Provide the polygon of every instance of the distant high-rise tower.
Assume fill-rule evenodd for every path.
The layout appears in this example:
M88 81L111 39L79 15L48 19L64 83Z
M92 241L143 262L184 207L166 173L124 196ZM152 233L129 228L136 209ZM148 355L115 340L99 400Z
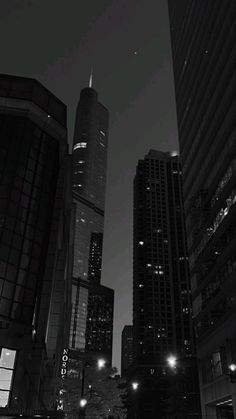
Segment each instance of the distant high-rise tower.
M95 353L99 356L103 356L106 360L107 365L111 365L112 361L112 351L113 329L114 294L114 290L96 283L91 285L89 290L88 309L86 332L86 351Z
M133 326L131 325L125 325L122 332L121 353L121 375L123 378L131 365L132 365L133 361Z
M102 242L102 238L104 222L104 214L107 156L108 134L108 111L98 100L96 91L89 86L81 91L80 99L77 110L73 146L73 199L76 205L73 278L72 291L72 311L70 340L69 344L70 348L81 351L85 351L86 341L86 327L89 289L88 285L96 270L96 281L101 282L96 267L100 265L101 270ZM95 260L95 244L98 244L99 251L96 255L98 260ZM87 281L87 286L82 285L83 281Z
M191 355L193 350L192 343L191 312L188 267L188 259L186 246L181 181L181 171L178 156L172 157L167 153L152 150L138 163L134 186L134 302L133 309L134 331L134 343L135 363L143 362L147 359L154 364L163 364L169 354L173 352L183 356Z
M144 159L139 161L134 182L134 245L133 310L134 338L134 364L142 376L156 376L167 375L167 358L174 354L183 366L188 358L188 365L193 357L193 337L191 321L191 307L189 281L188 259L186 246L185 229L182 195L181 172L178 156L172 156L168 153L151 150ZM189 394L193 392L196 383L192 382L192 389ZM143 412L142 417L152 414Z
M193 299L193 317L196 334L196 342L202 402L203 418L236 417L236 406L235 383L231 383L235 378L229 366L236 363L236 289L235 285L236 263L236 190L235 186L236 174L236 133L235 129L236 103L235 97L236 87L236 46L235 42L236 24L236 0L179 0L169 0L169 9L178 121L181 161L183 169L183 190L186 219L186 225L189 254L191 284Z

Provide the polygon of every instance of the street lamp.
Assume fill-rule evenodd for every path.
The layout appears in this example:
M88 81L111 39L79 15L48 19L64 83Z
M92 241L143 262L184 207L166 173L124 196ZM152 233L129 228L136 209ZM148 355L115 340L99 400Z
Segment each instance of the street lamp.
M81 384L80 403L80 418L85 418L85 412L86 406L88 402L84 397L85 376L85 369L87 366L91 366L92 365L88 362L85 362L82 369L82 380ZM97 364L98 370L100 370L104 368L106 364L106 360L102 358L100 358L97 360ZM90 390L92 388L91 384L88 386Z
M80 400L80 407L83 408L87 405L87 400L84 398Z
M176 356L172 355L170 355L167 359L167 363L170 368L174 369L177 365L177 360Z
M229 366L229 370L232 372L235 372L236 370L236 364L232 363L234 364L230 364Z
M230 379L232 383L236 383L236 364L234 363L230 364L228 367L229 371L228 375L230 376Z
M132 382L131 385L133 390L136 391L138 389L139 385L139 383L137 382Z
M97 364L99 370L105 367L106 362L105 359L101 358L102 359L98 359Z

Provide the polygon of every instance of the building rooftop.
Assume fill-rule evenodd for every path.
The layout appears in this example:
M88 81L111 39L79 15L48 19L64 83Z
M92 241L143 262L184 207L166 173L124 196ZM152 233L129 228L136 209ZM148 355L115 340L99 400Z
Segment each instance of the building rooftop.
M67 108L65 104L61 101L40 83L36 79L4 74L0 74L0 97L12 98L26 100L30 101L34 103L46 112L52 117L61 125L66 128L67 124Z

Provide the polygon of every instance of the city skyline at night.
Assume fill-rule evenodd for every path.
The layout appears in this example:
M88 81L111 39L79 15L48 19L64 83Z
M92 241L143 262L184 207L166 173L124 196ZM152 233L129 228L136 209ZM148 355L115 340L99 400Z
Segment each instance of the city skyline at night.
M236 0L120 0L2 0L0 15L0 293L0 416L40 416L44 419L137 419L164 419L236 419L236 296L235 292L236 254L236 133L235 126L236 104L235 96L236 76Z
M120 367L121 332L125 324L130 324L132 319L132 181L137 161L151 148L157 148L163 151L178 149L170 43L168 12L166 0L150 0L148 9L144 2L122 0L116 3L109 0L101 0L97 2L90 0L86 2L71 0L71 7L64 7L63 3L53 0L49 2L28 2L21 5L13 0L3 0L1 4L1 35L0 39L2 55L1 72L23 75L36 78L58 96L68 106L68 141L72 150L74 125L77 102L80 92L89 82L90 70L93 66L93 87L99 94L99 99L110 111L110 127L107 174L106 213L103 244L104 248L102 284L115 289L114 323L115 327L113 351L114 365ZM9 27L15 30L9 33ZM44 31L41 25L44 21Z

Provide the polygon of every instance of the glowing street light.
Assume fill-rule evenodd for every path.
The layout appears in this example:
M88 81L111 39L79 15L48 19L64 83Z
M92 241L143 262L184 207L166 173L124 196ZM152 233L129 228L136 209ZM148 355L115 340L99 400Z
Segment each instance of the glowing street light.
M101 359L103 358L99 359L98 359L97 363L98 369L100 369L104 368L106 363L105 359Z
M232 383L236 383L236 365L235 363L231 363L228 367L229 371L228 376L229 374L230 380Z
M138 389L139 385L139 383L137 382L132 382L131 385L133 390L136 391Z
M232 372L236 372L236 364L233 363L229 365L229 370Z
M80 407L83 408L87 405L87 400L84 398L83 397L80 401Z
M175 356L171 355L167 358L167 362L170 368L175 368L177 364L177 358Z

